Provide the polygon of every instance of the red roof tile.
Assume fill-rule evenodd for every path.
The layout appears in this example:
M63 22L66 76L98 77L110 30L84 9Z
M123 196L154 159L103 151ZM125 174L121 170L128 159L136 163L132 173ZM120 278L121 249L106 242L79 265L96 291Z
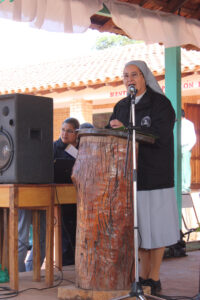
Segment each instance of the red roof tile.
M29 65L25 67L19 67L16 69L8 69L0 70L0 94L22 92L29 93L39 91L51 90L63 88L71 89L96 85L104 83L113 83L121 80L122 71L125 63L129 61L138 59L146 61L151 70L156 75L164 75L164 47L158 44L147 45L142 43L119 47L115 47L99 51L95 51L91 54L78 57L64 59L51 62L47 62L34 65ZM196 51L188 51L184 49L181 49L181 67L182 73L200 71L200 52Z

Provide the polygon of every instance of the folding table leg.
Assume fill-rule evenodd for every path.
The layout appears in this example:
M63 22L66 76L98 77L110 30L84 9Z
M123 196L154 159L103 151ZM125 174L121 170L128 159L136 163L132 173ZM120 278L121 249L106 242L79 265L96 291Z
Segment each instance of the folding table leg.
M41 270L40 261L40 224L40 218L39 211L37 210L33 210L32 213L33 231L33 280L36 281L40 281L41 277L40 275Z
M56 222L54 230L55 236L55 264L61 271L62 269L62 244L61 227L61 207L60 205L56 205L54 208L54 215L56 219Z
M2 270L6 269L5 268L9 269L9 242L8 235L9 231L8 216L8 210L9 209L5 208L3 210L3 239L2 256Z
M51 202L50 206L47 207L46 212L46 278L45 276L47 286L49 286L49 287L53 285L53 239L54 213L54 190L52 186L51 191Z
M10 284L10 288L14 290L18 290L18 238L18 191L17 187L10 187L10 191L9 200L10 204L9 205L9 270Z

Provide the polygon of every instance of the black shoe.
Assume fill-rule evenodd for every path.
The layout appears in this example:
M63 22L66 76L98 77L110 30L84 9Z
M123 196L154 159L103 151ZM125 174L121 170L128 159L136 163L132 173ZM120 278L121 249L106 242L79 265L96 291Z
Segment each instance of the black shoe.
M139 277L139 282L142 286L146 281L146 279L144 279L141 277Z
M152 295L156 295L157 293L161 291L162 287L161 289L161 284L160 280L156 281L155 281L152 279L146 279L144 283L142 285L146 286L150 286L151 288L151 293Z

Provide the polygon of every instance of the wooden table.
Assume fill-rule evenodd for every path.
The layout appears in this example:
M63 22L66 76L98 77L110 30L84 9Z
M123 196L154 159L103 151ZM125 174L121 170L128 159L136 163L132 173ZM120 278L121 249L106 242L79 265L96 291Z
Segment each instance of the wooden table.
M55 241L55 264L61 271L62 267L62 250L61 221L61 205L66 204L74 204L77 202L76 199L76 192L75 188L73 184L54 184L54 212L54 216L56 220L55 227L54 225Z
M46 276L45 280L48 287L53 286L53 224L54 214L53 210L54 204L54 193L55 189L52 184L0 184L0 208L3 208L4 222L4 244L6 243L7 229L9 232L9 237L8 241L9 245L8 261L7 262L5 250L2 254L2 263L3 267L7 266L9 268L10 286L12 289L17 290L19 286L18 281L18 208L29 209L33 210L33 280L40 281L40 257L38 228L39 210L46 210ZM6 216L9 209L9 224L6 224Z

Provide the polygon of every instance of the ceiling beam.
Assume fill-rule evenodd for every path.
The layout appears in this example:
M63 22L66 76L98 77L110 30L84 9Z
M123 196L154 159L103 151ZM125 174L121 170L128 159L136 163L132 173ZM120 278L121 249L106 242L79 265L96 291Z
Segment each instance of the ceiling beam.
M151 0L142 0L141 2L140 0L139 6L143 7L144 5L150 1Z
M114 24L112 20L113 19L108 19L107 23L106 21L104 25L102 25L100 30L103 31L111 31L112 27L113 29L113 24Z
M163 9L168 11L169 7L168 3L164 2L160 0L152 0L153 3L162 8L163 8Z
M188 14L191 18L198 19L200 19L200 8L196 10L194 10L183 7L182 10L181 8L182 13Z
M150 1L152 2L160 8L158 9L163 9L165 11L172 13L176 12L178 9L182 8L182 7L185 3L189 1L190 0L171 0L167 2L166 2L159 0L154 0Z
M169 11L172 13L174 13L179 9L181 9L183 5L187 2L189 1L187 0L178 0L174 1L176 0L172 0L168 3L169 7Z
M196 19L200 20L200 8L194 13L193 12L193 16L192 14L191 17Z

